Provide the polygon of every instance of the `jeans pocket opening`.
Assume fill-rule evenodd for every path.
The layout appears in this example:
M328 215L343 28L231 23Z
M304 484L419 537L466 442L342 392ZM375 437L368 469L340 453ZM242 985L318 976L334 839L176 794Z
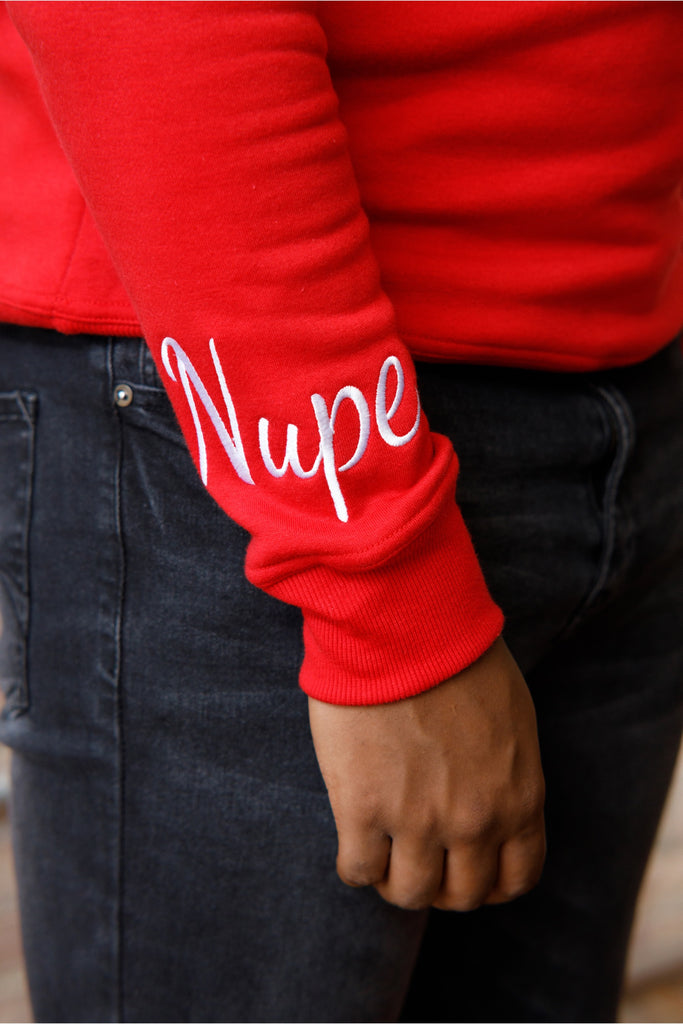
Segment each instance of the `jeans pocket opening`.
M16 390L0 393L0 684L5 700L2 714L3 718L17 718L29 709L27 655L30 609L29 578L29 535L33 489L35 432L37 396L34 392Z

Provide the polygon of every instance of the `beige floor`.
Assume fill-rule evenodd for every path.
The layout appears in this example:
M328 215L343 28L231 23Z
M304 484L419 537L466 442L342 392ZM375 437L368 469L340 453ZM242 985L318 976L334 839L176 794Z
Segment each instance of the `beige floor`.
M680 914L683 906L683 856L683 765L682 761L656 852L644 887L632 951L629 988L620 1013L620 1020L626 1024L681 1024L683 1020L683 919ZM0 809L0 1024L21 1024L32 1020L21 961L19 931L8 824ZM0 802L6 768L5 751L0 754Z

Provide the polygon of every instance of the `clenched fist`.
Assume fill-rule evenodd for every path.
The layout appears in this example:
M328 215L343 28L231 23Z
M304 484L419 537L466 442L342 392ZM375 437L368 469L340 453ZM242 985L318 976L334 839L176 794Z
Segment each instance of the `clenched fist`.
M406 909L437 908L464 911L489 903L508 901L532 888L540 876L545 854L543 810L544 788L533 703L522 674L501 638L477 662L440 685L417 696L390 704L358 707L331 705L309 698L310 723L316 751L336 822L339 842L337 868L342 880L352 886L373 885L386 900Z

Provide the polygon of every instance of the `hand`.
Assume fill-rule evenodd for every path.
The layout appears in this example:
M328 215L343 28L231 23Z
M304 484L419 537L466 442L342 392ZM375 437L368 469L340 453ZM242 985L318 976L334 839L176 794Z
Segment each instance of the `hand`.
M540 876L545 854L543 811L544 787L533 702L518 666L501 638L477 662L440 685L417 696L386 705L336 706L308 698L313 741L336 821L339 841L337 867L341 880L352 886L373 885L386 900L406 909L437 908L466 911L484 904L508 901L532 888Z

